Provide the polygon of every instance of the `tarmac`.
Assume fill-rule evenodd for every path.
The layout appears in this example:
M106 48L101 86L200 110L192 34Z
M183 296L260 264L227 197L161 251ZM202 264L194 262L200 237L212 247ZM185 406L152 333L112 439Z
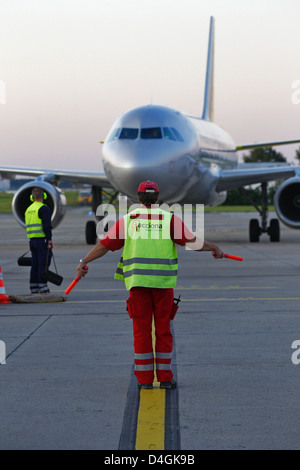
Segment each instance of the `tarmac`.
M272 244L264 234L258 243L248 242L248 221L255 213L206 213L205 218L205 239L219 244L225 252L244 257L242 262L226 259L216 260L207 252L197 253L178 248L179 274L175 296L181 295L182 302L173 323L176 354L179 432L180 450L299 450L300 430L299 410L300 396L300 373L292 343L300 339L300 292L299 285L300 263L300 232L281 225L281 242ZM130 385L132 381L133 349L132 324L125 307L128 294L121 282L113 279L120 252L115 252L91 263L88 275L75 286L64 302L0 304L0 342L6 353L4 361L0 366L0 450L118 450L121 434L124 430L124 414L128 404ZM50 285L52 293L62 295L75 276L78 262L90 249L84 238L85 222L89 217L86 210L69 210L58 228L53 231L54 254L58 272L65 278L61 286ZM28 247L24 229L19 226L11 214L0 214L0 264L7 296L29 294L29 268L17 266L17 258L27 251Z

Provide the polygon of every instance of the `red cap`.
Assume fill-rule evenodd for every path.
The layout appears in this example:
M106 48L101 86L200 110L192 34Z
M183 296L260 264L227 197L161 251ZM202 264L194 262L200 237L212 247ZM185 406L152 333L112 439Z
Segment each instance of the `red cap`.
M144 192L159 193L159 189L157 184L155 182L147 180L139 184L138 192Z

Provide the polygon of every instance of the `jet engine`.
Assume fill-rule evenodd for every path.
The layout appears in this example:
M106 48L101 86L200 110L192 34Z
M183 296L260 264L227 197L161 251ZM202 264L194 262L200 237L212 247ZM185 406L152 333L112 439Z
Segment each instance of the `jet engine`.
M19 224L25 228L25 212L27 208L32 202L30 199L30 196L34 187L38 187L42 188L47 197L45 200L45 204L49 207L52 213L52 225L54 229L61 221L65 213L66 205L66 199L64 195L61 190L49 183L45 181L33 181L23 185L16 193L12 201L12 210L15 217Z
M300 229L300 177L296 176L288 179L283 182L275 193L274 202L275 209L279 219L286 225L291 228Z

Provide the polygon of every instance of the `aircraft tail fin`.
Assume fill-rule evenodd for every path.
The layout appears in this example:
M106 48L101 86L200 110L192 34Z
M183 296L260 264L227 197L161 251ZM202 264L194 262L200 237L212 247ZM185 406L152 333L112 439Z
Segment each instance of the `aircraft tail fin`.
M214 17L210 17L210 25L209 38L207 59L206 74L205 86L204 99L204 104L203 108L202 119L208 121L213 121L214 117Z

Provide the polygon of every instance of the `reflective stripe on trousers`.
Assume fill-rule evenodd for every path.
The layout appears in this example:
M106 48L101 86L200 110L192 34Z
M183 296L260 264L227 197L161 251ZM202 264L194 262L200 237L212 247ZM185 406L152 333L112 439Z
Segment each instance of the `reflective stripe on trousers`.
M149 371L154 370L154 356L152 352L151 353L141 354L136 354L136 352L134 356L135 362L135 371ZM156 352L155 355L156 370L171 370L171 365L172 353L162 353Z
M171 365L172 353L173 352L169 353L156 352L155 356L156 364L156 370L166 371L170 371L171 369Z
M136 353L134 354L135 364L135 370L138 371L153 371L154 369L154 359L153 352L148 352L150 353Z

